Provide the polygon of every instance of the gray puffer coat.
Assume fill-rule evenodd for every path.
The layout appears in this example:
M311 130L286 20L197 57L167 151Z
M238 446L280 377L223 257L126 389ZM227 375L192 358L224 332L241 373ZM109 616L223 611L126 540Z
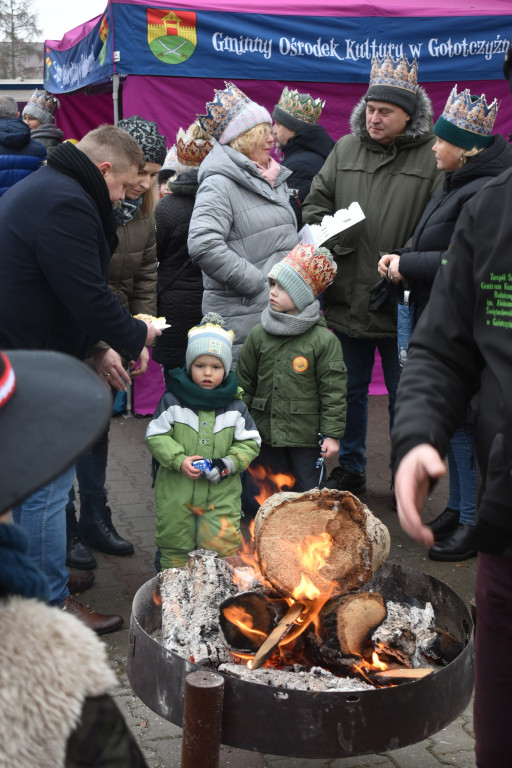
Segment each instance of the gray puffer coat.
M291 172L283 166L273 187L261 176L254 163L246 156L230 147L217 144L201 164L198 180L200 184L189 229L188 248L192 262L198 264L203 272L203 313L212 311L221 314L236 336L233 348L233 368L243 342L251 329L260 319L261 313L268 301L267 275L273 265L287 254L299 241L296 218L289 202L289 192L286 181Z

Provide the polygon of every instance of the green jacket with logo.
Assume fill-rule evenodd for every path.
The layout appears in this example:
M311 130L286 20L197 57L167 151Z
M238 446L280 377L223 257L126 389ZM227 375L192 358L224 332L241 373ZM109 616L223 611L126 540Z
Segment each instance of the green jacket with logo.
M391 145L385 147L371 139L366 129L366 102L362 99L352 113L351 122L352 133L340 139L315 178L303 206L303 221L310 224L320 222L322 218L357 201L366 215L363 221L347 229L327 242L335 254L338 269L334 282L324 293L322 303L327 322L334 330L353 337L390 337L396 335L396 322L390 313L370 310L370 289L379 279L377 265L381 256L407 244L430 198L442 185L444 173L437 170L436 159L432 149L435 139L432 129L432 107L426 93L419 88L419 105L404 134L397 136Z
M320 433L325 437L340 438L344 435L346 415L346 370L343 360L341 345L335 334L328 330L325 320L321 315L316 324L299 336L277 336L269 333L259 324L252 329L242 348L237 364L236 375L243 390L243 398L249 409L264 443L276 447L318 447Z

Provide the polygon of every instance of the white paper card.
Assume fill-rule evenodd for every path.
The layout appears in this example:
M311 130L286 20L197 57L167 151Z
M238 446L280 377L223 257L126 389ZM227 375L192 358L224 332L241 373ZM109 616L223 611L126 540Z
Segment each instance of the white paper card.
M310 243L318 247L335 235L363 220L365 216L358 202L353 202L347 209L340 209L333 214L324 216L320 224L304 225L299 234L301 243Z

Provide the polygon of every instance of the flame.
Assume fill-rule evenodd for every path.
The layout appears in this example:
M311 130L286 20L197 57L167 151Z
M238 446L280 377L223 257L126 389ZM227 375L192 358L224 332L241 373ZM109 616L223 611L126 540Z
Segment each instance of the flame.
M260 638L266 639L267 635L263 632L254 628L253 618L245 609L238 606L232 605L223 609L223 613L227 620L229 621L240 629L242 633L252 640L256 640Z
M304 572L301 576L301 580L298 586L294 589L292 594L295 601L301 600L303 599L312 601L321 598L321 591L316 587L308 576Z
M158 587L153 590L152 597L154 604L158 606L162 606L163 601L160 592L159 587Z
M267 499L274 494L284 490L291 490L295 484L295 479L293 475L281 473L272 474L269 468L259 465L248 468L248 471L260 490L259 494L255 495L254 498L260 506Z
M322 532L315 536L312 535L305 537L304 542L299 543L298 548L302 564L307 571L312 572L316 572L324 566L330 554L333 543L331 536L326 532Z

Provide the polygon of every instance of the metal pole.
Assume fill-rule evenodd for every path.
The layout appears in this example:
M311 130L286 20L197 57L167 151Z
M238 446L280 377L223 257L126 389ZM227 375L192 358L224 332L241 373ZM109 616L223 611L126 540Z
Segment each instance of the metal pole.
M113 101L114 121L114 125L118 124L120 118L119 109L119 95L120 79L119 74L113 74L112 77L113 88L112 95Z
M224 687L224 681L221 676L208 670L192 672L186 677L185 686L181 768L218 768L220 756L221 733Z

